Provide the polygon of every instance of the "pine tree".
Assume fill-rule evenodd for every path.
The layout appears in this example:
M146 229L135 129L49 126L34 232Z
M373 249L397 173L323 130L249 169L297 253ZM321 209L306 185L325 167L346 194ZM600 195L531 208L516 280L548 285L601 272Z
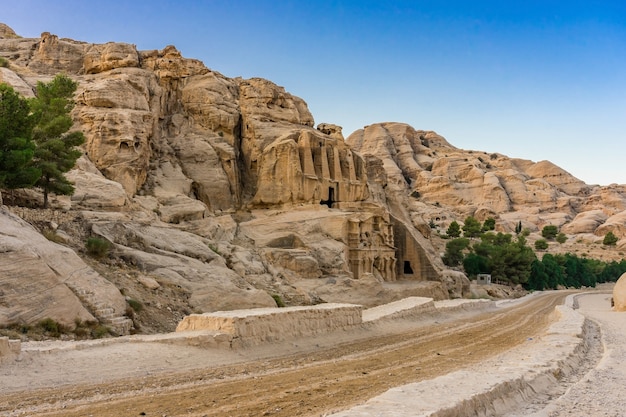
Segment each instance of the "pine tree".
M482 226L480 222L475 218L469 215L465 220L462 229L464 233L464 237L475 238L479 236L482 232Z
M461 233L461 228L458 222L454 221L452 221L448 228L446 232L447 236L452 238L456 238L460 237Z
M13 88L6 84L0 84L0 188L14 189L32 186L40 175L40 171L31 165L35 149L35 145L32 140L32 133L33 123L27 100L21 97Z
M74 105L73 96L78 84L65 75L58 75L48 83L37 82L37 97L31 101L31 107L36 123L33 133L33 137L37 145L35 152L35 166L41 171L41 175L35 185L43 189L44 195L44 209L48 204L48 194L71 195L74 191L74 187L64 174L72 168L82 153L75 148L85 142L82 132L76 131L69 132L73 124L70 113Z

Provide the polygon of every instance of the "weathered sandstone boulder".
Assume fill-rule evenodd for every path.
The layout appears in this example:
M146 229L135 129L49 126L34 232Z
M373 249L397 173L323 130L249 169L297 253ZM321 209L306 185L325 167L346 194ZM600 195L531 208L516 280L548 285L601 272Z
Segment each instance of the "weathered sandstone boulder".
M626 211L624 211L609 217L605 222L596 229L594 233L598 236L602 236L606 235L609 231L619 238L626 237Z
M622 312L626 310L626 273L619 278L615 285L613 289L613 310Z
M568 234L594 233L596 229L606 221L609 217L601 210L590 210L577 214L575 218L569 223L560 228L562 232Z
M25 81L9 68L0 67L0 83L5 83L12 87L13 89L21 95L27 98L31 98L35 96L32 87L28 85Z
M107 179L99 173L92 173L87 171L77 170L72 170L66 174L66 178L72 182L75 187L75 191L71 198L72 207L79 209L102 210L114 211L121 210L127 202L128 198L121 184Z
M98 73L118 68L135 67L139 67L139 55L134 45L112 42L102 45L92 45L85 54L83 64L84 72L88 74Z
M126 301L118 289L88 266L71 249L49 241L28 224L5 209L0 207L0 252L4 255L0 256L0 325L36 323L45 318L51 318L72 328L77 320L86 321L101 321L120 333L127 333L133 323L125 317Z
M253 288L240 276L226 265L225 259L219 254L213 241L205 238L168 227L167 224L155 225L113 222L104 220L95 222L91 228L94 233L114 243L118 256L130 264L134 265L142 272L155 278L157 282L180 286L189 293L189 303L195 309L203 312L272 306L276 305L272 297L264 291Z

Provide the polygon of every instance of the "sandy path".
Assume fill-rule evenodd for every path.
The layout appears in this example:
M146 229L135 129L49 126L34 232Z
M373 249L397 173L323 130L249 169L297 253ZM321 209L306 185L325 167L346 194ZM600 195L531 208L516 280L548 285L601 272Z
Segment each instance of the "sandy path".
M162 357L166 347L143 344L124 350L124 345L51 353L0 369L0 415L99 416L226 416L317 416L350 407L395 386L427 379L478 363L542 333L553 318L554 305L561 304L566 293L547 293L504 309L449 318L432 318L440 322L395 322L361 330L358 334L342 332L330 336L244 351L226 352L209 352L170 346L167 358Z
M577 296L578 311L598 324L602 334L601 339L604 350L600 350L600 358L596 366L584 373L580 379L566 387L566 391L563 395L549 403L546 407L533 413L525 412L516 415L522 416L547 417L573 416L614 417L623 417L626 413L626 398L624 391L626 384L626 312L614 312L610 306L611 293L592 293Z

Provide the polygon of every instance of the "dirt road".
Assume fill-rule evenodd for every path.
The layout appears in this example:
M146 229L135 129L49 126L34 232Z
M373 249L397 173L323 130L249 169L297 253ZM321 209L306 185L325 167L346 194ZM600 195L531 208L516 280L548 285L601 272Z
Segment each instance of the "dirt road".
M390 324L368 336L314 351L283 356L277 351L272 357L177 373L161 373L148 378L133 378L98 384L84 384L9 393L0 399L0 415L91 416L106 417L135 416L318 416L348 408L385 391L391 387L432 378L482 361L486 358L510 349L529 338L539 336L552 320L555 306L562 303L567 293L555 292L540 295L510 307L436 323L415 323L412 329Z

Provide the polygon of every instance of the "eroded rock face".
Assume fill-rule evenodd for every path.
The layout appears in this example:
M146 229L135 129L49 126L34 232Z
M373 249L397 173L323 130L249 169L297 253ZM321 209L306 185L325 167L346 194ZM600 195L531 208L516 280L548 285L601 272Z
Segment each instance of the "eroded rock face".
M71 250L63 246L50 242L29 225L3 208L0 208L0 289L0 327L14 324L35 323L46 318L51 318L65 325L74 328L77 319L83 321L93 321L97 319L110 326L119 333L126 335L133 323L125 316L126 304L124 297L116 287L89 267Z
M414 219L427 217L444 228L454 219L462 221L466 216L471 215L482 221L489 217L497 218L501 231L511 232L517 222L522 221L525 227L532 231L539 230L546 225L558 225L566 233L595 233L600 236L610 230L622 235L625 222L619 215L625 210L624 187L614 185L606 187L589 186L547 160L539 162L510 158L500 154L461 150L452 146L434 132L418 131L403 123L382 123L368 126L351 134L346 142L367 159L369 166L381 165L386 175L385 193L387 201L392 193L394 200L405 200L397 206L409 209L408 217ZM433 210L432 205L438 206L440 210ZM411 200L402 195L411 195Z

